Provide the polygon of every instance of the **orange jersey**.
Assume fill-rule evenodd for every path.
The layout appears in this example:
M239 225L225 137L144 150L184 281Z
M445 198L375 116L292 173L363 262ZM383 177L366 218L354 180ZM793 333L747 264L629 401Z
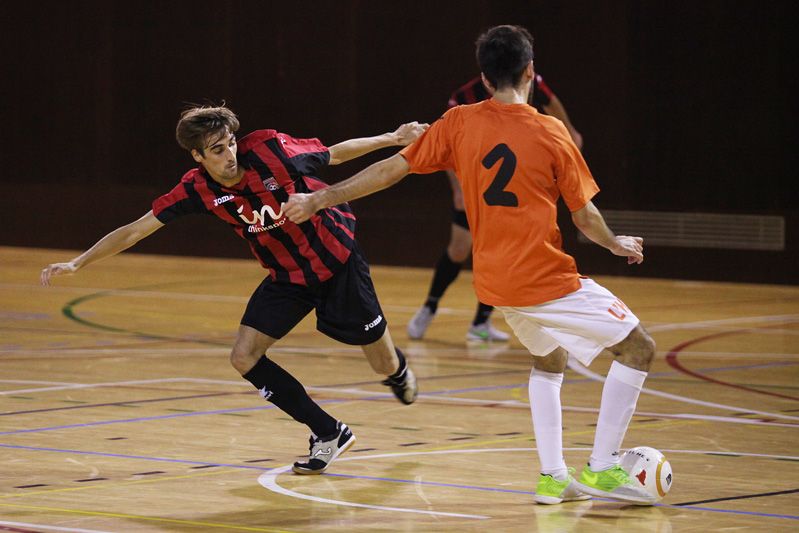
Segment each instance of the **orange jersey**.
M473 239L474 285L480 302L497 306L531 306L561 297L580 288L579 277L574 259L562 250L562 239L557 223L557 200L561 195L571 212L583 208L599 190L580 152L560 120L541 114L527 104L504 104L491 99L475 104L451 108L418 139L400 152L408 162L411 172L423 174L452 168L461 183L467 216Z

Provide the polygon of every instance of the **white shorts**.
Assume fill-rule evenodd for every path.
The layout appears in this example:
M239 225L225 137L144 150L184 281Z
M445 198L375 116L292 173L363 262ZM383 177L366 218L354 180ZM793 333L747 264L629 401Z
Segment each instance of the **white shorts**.
M535 356L546 356L558 347L562 347L587 367L604 348L612 346L624 340L639 323L639 319L628 309L624 303L605 288L588 278L580 278L581 288L561 298L541 304L528 307L497 307L505 314L505 320L525 347Z

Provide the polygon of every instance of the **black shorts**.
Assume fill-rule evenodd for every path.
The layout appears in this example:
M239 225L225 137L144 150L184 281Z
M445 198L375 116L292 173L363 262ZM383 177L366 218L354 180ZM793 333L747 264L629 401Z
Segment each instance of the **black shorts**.
M469 231L469 226L468 221L466 216L466 212L453 207L452 223L465 229Z
M364 345L373 343L380 339L385 331L387 324L377 298L366 261L357 246L352 251L347 263L330 279L316 286L310 287L288 283L274 282L268 276L253 293L240 323L276 339L280 339L295 327L312 309L316 310L318 331L338 341L352 345Z

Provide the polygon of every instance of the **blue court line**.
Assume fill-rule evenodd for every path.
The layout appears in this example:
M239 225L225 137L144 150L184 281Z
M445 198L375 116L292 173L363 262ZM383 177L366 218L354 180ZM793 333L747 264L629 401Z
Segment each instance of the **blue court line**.
M5 435L40 432L115 424L150 421L184 417L232 413L273 409L273 405L209 411L198 411L194 412L125 419L110 420L67 425L0 432L0 436ZM527 384L513 384L511 385L491 385L487 386L456 389L447 389L422 393L425 396L429 396L475 392L522 388ZM707 373L717 371L791 365L796 364L789 362L773 363L704 369L698 371ZM371 401L387 399L388 395L384 393L368 397L359 398L358 401ZM318 404L328 404L345 402L354 400L350 399L341 399L319 400ZM679 374L675 371L650 374L649 377L654 377ZM594 382L589 378L571 380L564 380L567 383Z
M177 459L77 450L4 444L0 443L0 448L15 449L29 451L40 451L128 459L133 459L200 466L214 466L266 472L274 469L256 466ZM459 488L466 490L471 490L528 495L535 495L534 491L529 491L437 482L357 475L327 473L323 475L333 477L408 484L418 484L435 487ZM712 512L794 520L799 520L799 516L712 508L708 507L698 507L687 505L679 506L664 504L657 504L653 506L673 509ZM594 498L594 500L613 503L619 503L618 501L604 498Z
M68 429L126 423L168 419L191 416L219 414L237 412L262 410L275 408L271 405L262 406L211 411L203 411L184 413L180 413L147 417L101 421L83 423L39 428L25 429L10 431L0 432L0 435L9 435L25 433L30 433L50 431L64 429Z
M185 417L255 411L275 409L273 404L259 406L208 411L201 411L144 417L100 421L65 425L48 427L16 430L0 432L0 436L5 435L11 435L27 433L33 433L57 430L99 426L116 424L151 421ZM370 397L360 398L359 401L369 401L382 400L391 397L387 392L382 394ZM340 399L316 400L316 404L328 404L348 402L354 399Z

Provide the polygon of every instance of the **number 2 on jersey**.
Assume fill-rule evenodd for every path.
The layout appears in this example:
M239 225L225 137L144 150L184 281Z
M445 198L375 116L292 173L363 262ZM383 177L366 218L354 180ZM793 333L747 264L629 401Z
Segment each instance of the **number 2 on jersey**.
M514 193L504 190L510 181L515 171L517 159L515 155L506 144L502 143L494 147L485 157L482 161L482 165L487 169L491 169L501 158L502 162L493 181L483 194L483 198L488 205L495 206L499 206L514 207L518 206L518 198Z

